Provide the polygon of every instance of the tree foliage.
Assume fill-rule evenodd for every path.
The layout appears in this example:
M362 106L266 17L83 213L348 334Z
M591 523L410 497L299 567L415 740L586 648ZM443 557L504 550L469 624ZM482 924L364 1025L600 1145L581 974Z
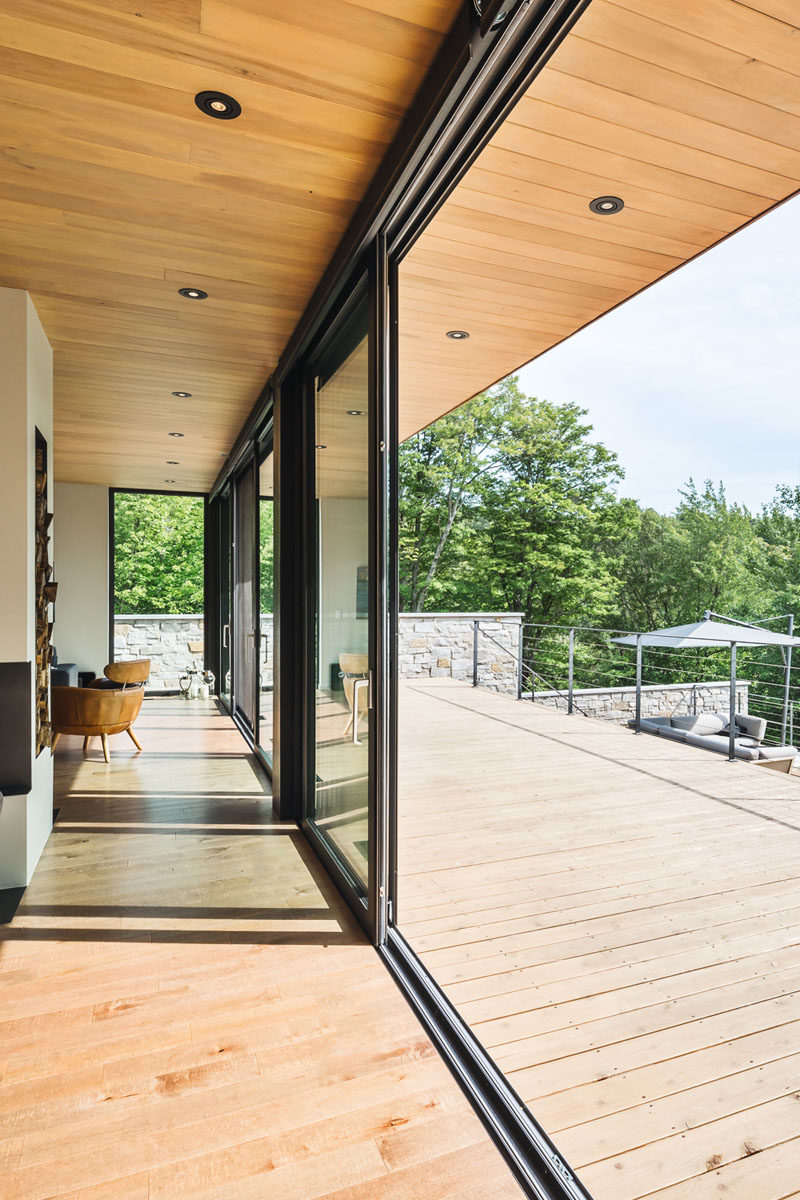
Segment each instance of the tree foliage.
M202 613L204 606L204 503L200 497L146 493L116 492L114 500L114 613L148 614L159 613L177 614Z
M627 509L617 502L613 489L622 474L615 454L590 439L591 427L583 422L585 411L574 405L558 405L524 395L513 376L408 440L401 448L399 521L401 606L406 609L504 609L524 612L525 620L555 622L576 610L608 607L614 595L613 549L628 525Z
M723 483L687 481L675 512L665 515L618 494L624 476L614 452L593 439L584 409L525 396L512 377L407 440L400 453L400 600L406 610L519 611L530 626L525 639L526 663L537 672L537 686L566 686L567 634L544 626L588 626L621 631L642 631L699 620L706 609L744 621L796 612L800 603L800 487L778 486L774 499L755 515L728 497ZM631 682L631 659L609 644L606 634L586 632L575 643L576 686L605 686ZM667 651L647 650L651 682L678 682L688 678L726 678L728 651L708 650L677 656ZM755 652L780 681L782 667L773 651Z

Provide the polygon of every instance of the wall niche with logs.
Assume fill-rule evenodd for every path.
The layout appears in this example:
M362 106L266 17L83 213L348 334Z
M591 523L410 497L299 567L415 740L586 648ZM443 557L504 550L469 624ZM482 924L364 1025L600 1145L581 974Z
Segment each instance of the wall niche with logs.
M51 745L51 728L49 714L50 686L50 669L53 655L51 607L55 602L58 586L52 579L53 568L49 556L50 528L54 513L48 511L47 441L37 428L35 434L35 700L36 756Z

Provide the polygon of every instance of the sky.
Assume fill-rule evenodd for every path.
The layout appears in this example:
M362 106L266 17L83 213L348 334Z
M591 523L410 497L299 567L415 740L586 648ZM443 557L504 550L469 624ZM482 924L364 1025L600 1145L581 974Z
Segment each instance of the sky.
M674 511L686 480L724 482L728 497L756 511L774 495L777 483L800 484L800 196L773 211L518 371L524 392L559 403L573 402L588 410L595 438L617 452L626 476L618 491L662 512Z

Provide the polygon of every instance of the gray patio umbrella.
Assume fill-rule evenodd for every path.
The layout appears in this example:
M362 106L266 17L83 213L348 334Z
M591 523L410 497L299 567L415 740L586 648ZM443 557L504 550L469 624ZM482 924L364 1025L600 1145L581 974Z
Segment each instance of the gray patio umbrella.
M636 709L635 730L639 733L641 717L642 647L667 648L712 647L729 647L731 659L730 679L729 744L729 760L735 759L736 661L737 646L777 646L789 651L785 656L785 674L783 736L785 740L786 708L788 703L789 673L791 666L791 647L800 646L800 639L790 634L777 633L756 626L712 619L705 619L694 623L624 636L611 639L614 644L636 648Z

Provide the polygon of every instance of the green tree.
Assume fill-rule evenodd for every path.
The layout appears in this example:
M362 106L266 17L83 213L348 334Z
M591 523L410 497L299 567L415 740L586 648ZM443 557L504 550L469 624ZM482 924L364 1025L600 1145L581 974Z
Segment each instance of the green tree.
M752 516L745 507L728 501L723 483L706 482L700 491L691 478L681 493L682 499L674 515L661 515L651 509L641 510L620 550L619 574L623 584L620 594L620 627L643 630L697 621L707 609L745 621L763 612L765 601L763 581L758 580L764 545Z
M200 613L204 607L204 503L200 497L143 493L116 492L114 501L114 613Z
M272 498L262 497L259 502L260 508L259 535L259 589L261 613L272 613L274 609L274 527L273 523L274 507Z
M460 526L481 497L483 481L495 467L490 451L497 438L509 397L516 390L516 380L511 380L449 413L401 445L399 455L400 606L413 612L424 609L435 581L445 565L451 569L450 586L461 556L458 552Z
M617 587L612 548L621 536L628 517L628 507L619 503L613 489L623 476L616 454L589 438L593 427L583 422L586 411L573 404L560 405L519 394L505 414L500 439L493 452L496 469L486 484L483 540L499 606L523 613L526 622L558 623L577 615L593 620L613 609Z
M800 487L780 485L772 501L764 507L754 522L755 530L760 540L760 552L754 567L754 574L762 600L762 611L767 615L778 615L791 612L800 616Z

